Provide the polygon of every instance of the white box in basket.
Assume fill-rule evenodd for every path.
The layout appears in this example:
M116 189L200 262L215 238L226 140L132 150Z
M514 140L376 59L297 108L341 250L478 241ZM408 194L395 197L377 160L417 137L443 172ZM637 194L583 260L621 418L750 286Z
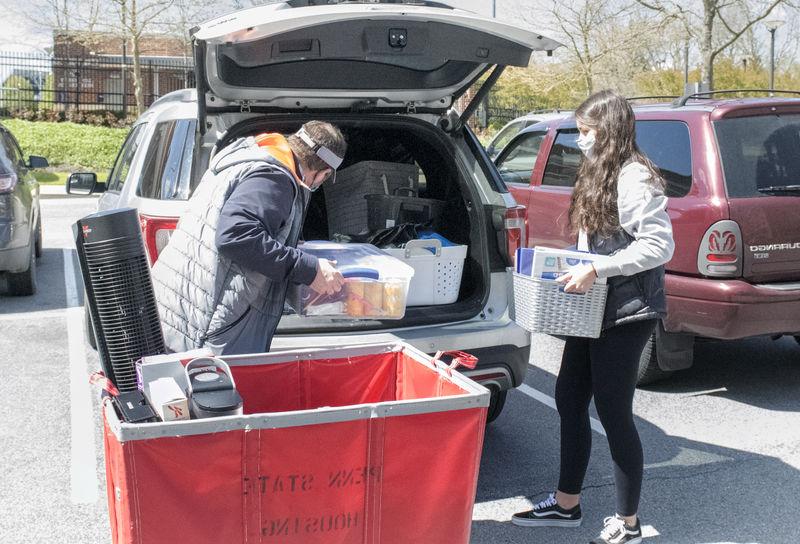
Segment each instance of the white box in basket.
M594 263L598 263L607 257L600 255L570 250L549 248L545 247L535 247L534 252L532 265L531 276L538 279L553 280L566 273L571 269L582 264ZM597 278L595 283L602 284L606 284L606 278Z

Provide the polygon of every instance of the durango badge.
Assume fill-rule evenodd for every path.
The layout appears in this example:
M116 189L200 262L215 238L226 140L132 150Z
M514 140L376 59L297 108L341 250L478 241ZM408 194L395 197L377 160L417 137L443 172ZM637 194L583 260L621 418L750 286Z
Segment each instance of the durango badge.
M750 246L749 248L751 252L763 252L774 251L787 250L800 249L800 242L793 243L785 243L762 245L758 245Z

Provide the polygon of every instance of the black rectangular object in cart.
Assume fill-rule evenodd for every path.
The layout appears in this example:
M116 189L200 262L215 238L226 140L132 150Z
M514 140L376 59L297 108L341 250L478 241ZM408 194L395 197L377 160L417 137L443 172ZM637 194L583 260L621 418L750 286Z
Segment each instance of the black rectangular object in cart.
M117 396L112 398L114 403L122 421L130 423L137 423L158 421L158 417L150 405L142 392L138 390L126 392L122 392Z
M72 226L86 293L86 304L89 309L101 363L105 373L121 392L137 390L135 362L144 356L165 353L165 347L137 210L130 208L99 212L80 219Z

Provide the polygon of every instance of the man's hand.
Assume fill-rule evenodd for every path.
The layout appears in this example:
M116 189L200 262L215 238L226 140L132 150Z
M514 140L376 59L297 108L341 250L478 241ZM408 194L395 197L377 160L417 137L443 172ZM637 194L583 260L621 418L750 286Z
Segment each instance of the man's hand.
M344 279L342 275L335 267L335 263L324 259L319 259L318 261L316 277L310 286L316 293L331 295L341 291L344 283Z
M594 268L591 264L584 264L574 268L567 273L556 279L557 282L565 285L564 292L571 293L583 294L589 291L597 278L596 272Z

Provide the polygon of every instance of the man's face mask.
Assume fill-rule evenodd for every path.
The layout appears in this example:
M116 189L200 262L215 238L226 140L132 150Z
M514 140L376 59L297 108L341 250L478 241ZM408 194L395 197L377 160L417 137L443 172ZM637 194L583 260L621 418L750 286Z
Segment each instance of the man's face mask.
M319 171L315 176L319 181L315 182L307 180L306 176L303 176L303 182L309 190L312 193L316 192L322 185L332 177L332 170L327 170L323 171L326 172L324 176L320 176ZM333 175L335 182L335 172Z

